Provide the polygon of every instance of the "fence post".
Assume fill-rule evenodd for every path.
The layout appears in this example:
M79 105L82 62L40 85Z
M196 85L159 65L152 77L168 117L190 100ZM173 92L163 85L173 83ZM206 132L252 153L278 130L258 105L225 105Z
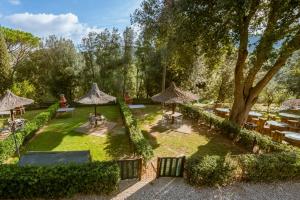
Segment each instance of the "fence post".
M182 158L182 166L180 175L183 177L184 170L185 166L186 157L184 155Z
M156 158L158 159L157 162L157 169L156 178L159 178L160 172L160 161L161 161L160 157Z
M143 180L142 179L142 170L143 164L143 160L141 157L138 162L139 164L139 181Z

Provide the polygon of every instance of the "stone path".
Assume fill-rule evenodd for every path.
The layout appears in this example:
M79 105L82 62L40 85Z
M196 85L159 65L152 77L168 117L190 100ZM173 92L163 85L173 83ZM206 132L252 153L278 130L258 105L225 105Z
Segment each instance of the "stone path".
M115 200L129 199L134 200L196 200L202 199L215 200L296 200L300 199L300 181L296 182L283 182L268 184L259 183L255 184L243 183L238 183L234 185L220 188L216 188L206 187L196 188L186 184L182 178L160 178L151 182L147 181L142 181L138 182L134 181L122 181L120 188L120 192L111 196L77 196L72 199L95 200L106 200L110 199Z

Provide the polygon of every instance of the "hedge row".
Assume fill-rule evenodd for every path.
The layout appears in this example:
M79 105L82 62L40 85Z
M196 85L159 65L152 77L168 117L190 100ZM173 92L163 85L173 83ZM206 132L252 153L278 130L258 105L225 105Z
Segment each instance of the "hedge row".
M281 153L263 154L259 155L255 154L245 154L237 156L231 156L229 155L225 156L209 155L199 159L188 159L186 167L188 182L193 185L225 185L233 183L235 181L269 182L274 181L283 180L300 179L300 155L292 152L279 152Z
M291 179L296 178L300 178L300 154L298 150L290 146L272 141L270 137L262 135L260 133L241 128L235 124L229 121L217 116L212 113L204 111L199 108L192 107L191 105L182 105L181 108L184 115L196 121L203 120L210 125L221 129L221 133L234 140L238 143L244 146L247 150L252 150L254 143L266 152L273 152L271 153L258 155L256 154L246 154L235 156L225 155L227 156L210 155L200 158L188 158L186 169L187 173L187 179L190 184L197 185L224 185L229 184L236 180L253 181L270 181Z
M255 131L244 129L230 121L215 115L212 113L203 110L199 108L196 108L190 105L182 105L181 108L184 115L196 121L203 120L211 126L211 125L222 130L221 134L225 134L228 137L235 140L238 143L244 146L247 150L252 150L254 143L258 145L260 149L266 152L289 152L295 150L291 146L284 144L275 142L269 137L261 134Z
M117 188L120 179L119 174L120 174L118 165L114 162L94 162L92 163L77 165L62 165L42 167L34 167L32 166L20 167L16 165L0 165L0 199L12 198L16 199L35 198L48 198L55 199L61 197L69 197L77 193L86 194L106 194L112 192Z
M24 128L20 130L15 133L16 135L17 143L19 147L24 143L24 141L28 140L34 135L36 131L47 123L55 114L58 107L58 103L56 103L48 108L47 111L42 112L35 116L32 120L27 122L24 127ZM0 163L3 163L4 161L15 153L15 145L13 137L11 133L5 140L1 141L0 142Z
M126 129L129 135L130 139L134 146L135 151L138 155L143 157L144 160L150 160L153 156L154 155L152 146L150 145L148 141L143 135L137 123L137 121L131 112L128 106L123 101L119 99L118 101L120 106L121 113L123 118Z

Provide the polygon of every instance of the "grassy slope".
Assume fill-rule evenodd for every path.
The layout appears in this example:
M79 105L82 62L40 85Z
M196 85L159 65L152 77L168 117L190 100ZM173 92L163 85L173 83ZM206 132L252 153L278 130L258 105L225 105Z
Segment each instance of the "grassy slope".
M76 108L73 117L67 114L58 118L51 120L39 133L22 151L58 151L81 150L90 150L92 155L92 160L103 160L116 159L125 156L130 155L130 148L128 138L122 124L118 106L102 106L98 108L98 112L102 113L108 120L118 122L118 125L112 131L112 132L100 137L75 132L74 129L86 122L89 113L94 111L92 107Z

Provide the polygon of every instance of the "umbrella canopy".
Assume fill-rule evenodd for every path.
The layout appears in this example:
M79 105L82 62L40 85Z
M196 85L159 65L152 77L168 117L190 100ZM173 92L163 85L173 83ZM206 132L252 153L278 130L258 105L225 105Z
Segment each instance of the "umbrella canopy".
M196 100L199 98L198 96L191 93L190 92L181 90L177 87L176 86L174 82L171 83L171 84L165 91L155 95L152 97L150 98L154 101L158 102L174 104L179 103L184 103Z
M77 100L76 102L83 104L87 104L94 105L105 104L114 101L116 101L116 97L111 96L99 90L98 85L95 83L93 83L91 90L85 95Z
M7 90L5 94L1 97L0 102L0 111L4 111L16 109L14 108L22 106L26 105L31 104L34 102L34 101L30 99L22 97L17 96L10 91L11 90Z
M282 105L280 109L281 110L292 110L290 109L300 110L300 99L290 99L282 103Z

